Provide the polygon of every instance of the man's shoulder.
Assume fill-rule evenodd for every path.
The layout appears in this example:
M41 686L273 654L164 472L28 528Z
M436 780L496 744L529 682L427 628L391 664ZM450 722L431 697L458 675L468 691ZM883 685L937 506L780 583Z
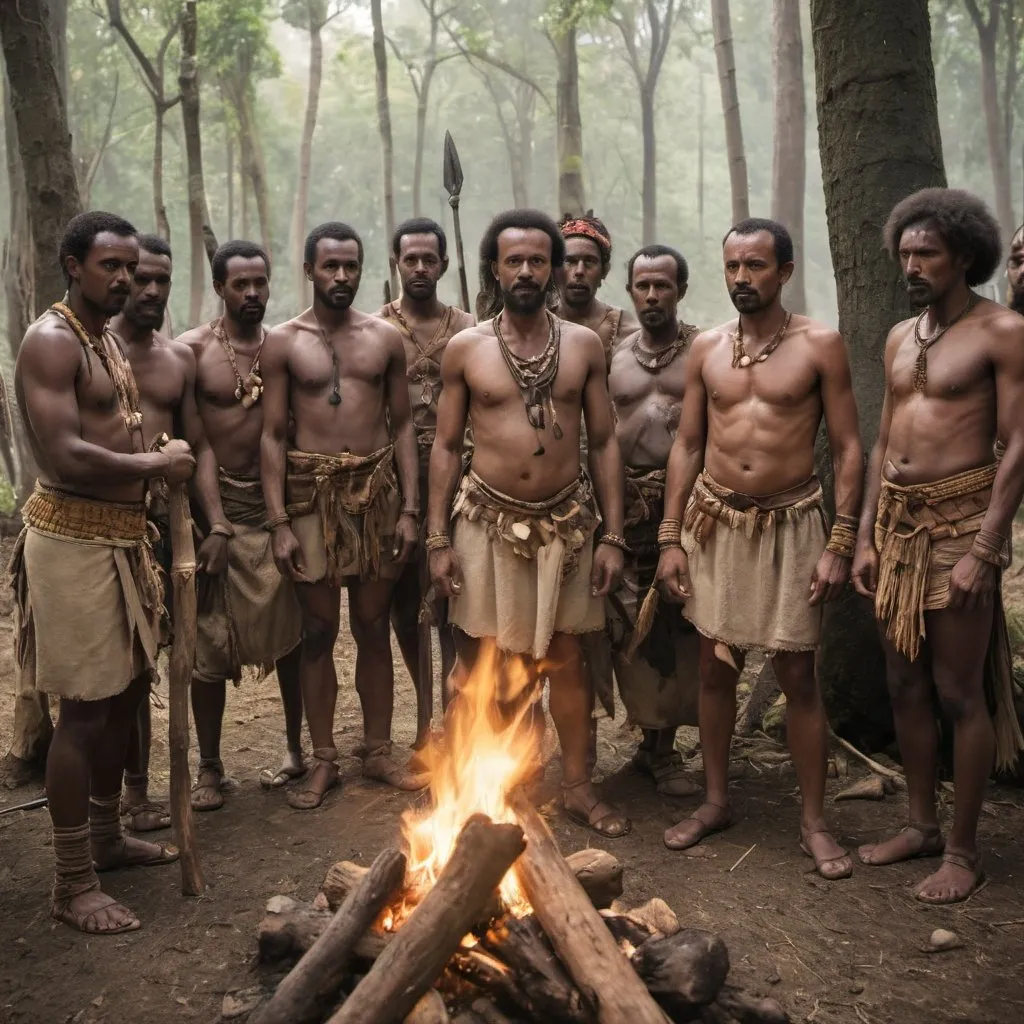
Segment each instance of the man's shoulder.
M41 315L28 327L19 347L19 361L22 356L37 356L45 352L59 358L63 356L81 356L81 342L70 325L59 316L47 313Z
M704 329L698 329L691 342L691 351L700 351L704 352L724 344L731 345L733 336L737 328L738 319L734 319L725 323Z
M451 329L453 334L464 331L476 326L476 318L470 313L460 307L452 304L449 308L451 311Z
M1009 308L991 300L982 300L980 312L984 318L987 327L1001 337L1024 341L1024 316Z
M204 345L213 340L213 333L210 324L204 322L184 332L173 339L172 344L183 345L194 353L198 353Z

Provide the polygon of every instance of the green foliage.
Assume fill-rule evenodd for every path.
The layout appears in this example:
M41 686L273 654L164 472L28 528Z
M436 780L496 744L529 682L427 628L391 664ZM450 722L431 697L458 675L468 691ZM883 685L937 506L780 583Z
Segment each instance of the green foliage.
M236 76L249 82L278 77L282 69L280 54L270 40L270 27L274 9L269 0L202 0L198 7L199 19L199 56L202 68L223 76Z

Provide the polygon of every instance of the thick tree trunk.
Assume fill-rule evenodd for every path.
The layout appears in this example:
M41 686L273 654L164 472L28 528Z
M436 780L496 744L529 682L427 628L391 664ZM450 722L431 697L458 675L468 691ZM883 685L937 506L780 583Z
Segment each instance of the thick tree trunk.
M579 76L576 27L573 23L551 38L556 54L558 73L556 100L558 180L558 213L579 216L585 212L586 206L583 172L583 137L579 93Z
M641 87L640 92L642 123L642 244L647 245L654 243L657 232L657 192L655 114L654 108L655 100L653 88Z
M705 127L706 105L705 78L703 70L698 68L698 106L697 147L698 151L697 160L697 184L698 228L700 244L702 247L705 236Z
M162 102L156 102L154 116L154 131L153 184L153 191L156 232L163 238L170 240L170 226L164 199L163 178L163 141L165 109Z
M307 6L310 41L310 60L306 104L300 148L297 184L291 225L290 254L301 253L307 231L307 216L309 200L313 139L316 127L322 76L323 52L322 29L326 13L322 0L310 0ZM308 288L301 260L296 259L295 264L294 280L297 299L304 306Z
M849 348L861 430L867 449L875 443L884 392L883 350L889 329L910 312L898 266L887 257L880 244L881 228L895 203L921 187L945 185L927 0L862 0L856 4L837 4L830 0L811 0L820 153L832 258L838 290L839 326ZM818 669L835 730L872 746L889 735L885 668L869 603L850 593L828 607Z
M981 72L982 99L985 118L989 160L992 172L996 214L1002 228L1005 242L1009 240L1016 225L1012 192L1010 164L1004 117L1000 109L996 51L999 22L997 17L985 28L978 26Z
M774 92L773 118L774 128L771 217L787 226L793 238L796 258L794 273L787 288L786 307L800 314L806 311L804 264L804 196L806 173L805 141L806 123L806 106L803 73L803 50L801 32L799 0L773 0L772 49Z
M225 123L225 151L226 185L227 229L227 239L234 239L235 189L234 142L229 123Z
M216 237L212 229L206 196L203 171L200 120L200 96L196 53L197 43L197 23L196 0L186 0L182 20L182 33L179 83L186 150L191 257L190 261L189 326L197 325L201 315L203 294L207 271L207 263L216 248Z
M429 91L436 65L428 63L424 70L423 77L417 92L416 132L415 141L412 197L413 205L413 216L422 216L422 183L427 120L429 109Z
M236 113L239 118L243 172L249 178L255 202L262 246L272 257L272 228L267 181L267 175L260 134L254 111L251 83L240 83L235 96L236 104Z
M711 0L712 22L716 60L721 91L732 200L732 215L734 224L749 217L749 194L747 170L741 123L729 5L728 0Z
M18 144L17 130L11 100L11 89L4 80L4 130L9 202L9 234L4 246L3 257L3 270L8 340L12 357L16 358L24 334L33 318L33 289L32 242L28 211L25 181Z
M395 214L393 168L393 141L387 75L387 57L382 15L382 0L371 0L371 14L373 29L373 45L378 123L382 147L384 213L385 217L385 234L389 245L396 226ZM391 295L398 295L397 279L393 267L390 271Z

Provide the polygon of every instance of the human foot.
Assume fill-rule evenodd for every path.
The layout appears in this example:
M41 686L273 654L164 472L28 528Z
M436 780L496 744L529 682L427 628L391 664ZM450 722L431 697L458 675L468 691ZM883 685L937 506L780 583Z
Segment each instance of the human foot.
M137 930L141 927L141 922L131 911L103 892L98 886L73 896L54 898L50 915L55 919L86 934L99 935L114 935Z
M306 767L301 750L295 751L288 750L285 754L281 765L276 771L268 768L261 771L259 775L260 785L266 789L274 789L282 787L292 780L299 778L306 772Z
M981 868L980 855L947 851L943 856L942 866L922 882L915 892L915 896L919 901L933 905L946 905L964 901L980 887L984 880L984 873Z
M691 815L665 831L664 840L666 847L673 850L685 850L695 845L709 835L725 830L732 825L731 811L729 807L705 802Z
M221 791L224 781L224 770L222 762L218 759L202 759L199 765L196 781L192 788L191 795L191 808L198 812L205 812L220 809L224 803L224 798Z
M882 866L909 860L940 855L944 848L944 841L938 824L920 824L912 822L894 837L879 843L863 845L858 850L858 856L863 864L873 866Z
M156 866L173 863L179 859L179 853L176 847L166 844L152 843L126 836L122 836L117 840L107 843L91 845L94 870L100 872L138 866Z
M286 799L291 808L302 810L310 810L318 808L322 803L327 793L338 785L339 770L336 761L316 759L301 787L288 792Z
M392 755L392 743L387 743L366 752L363 761L362 774L366 778L384 782L402 791L413 792L419 791L429 786L431 779L430 771L414 771L407 765L403 765L396 761Z
M631 832L632 824L626 815L601 799L599 792L590 779L573 784L563 784L563 806L568 816L575 822L591 829L603 838L619 838Z
M686 773L682 756L676 749L662 755L639 747L633 758L633 765L639 771L655 780L657 792L666 795L680 797L694 796L701 791L701 786Z
M810 831L801 828L800 848L805 854L813 859L818 874L828 880L838 880L850 877L853 872L853 863L847 852L838 845L829 831L823 828Z

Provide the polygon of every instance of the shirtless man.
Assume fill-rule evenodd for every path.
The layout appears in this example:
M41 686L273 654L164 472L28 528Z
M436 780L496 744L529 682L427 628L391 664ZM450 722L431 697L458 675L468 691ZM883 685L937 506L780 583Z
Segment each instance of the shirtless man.
M641 326L615 350L609 375L609 388L616 417L616 434L626 471L625 536L629 549L622 588L605 602L615 673L630 720L641 727L644 736L633 760L635 768L654 779L659 793L675 796L690 796L700 789L685 773L674 744L678 725L697 724L699 634L674 605L661 604L645 638L636 634L637 614L654 581L659 555L658 530L663 517L666 467L679 420L689 346L700 330L679 320L676 311L688 288L688 263L678 251L660 244L641 248L627 263L627 285Z
M333 657L340 616L340 588L347 585L350 627L356 646L355 682L363 713L363 775L407 791L428 786L430 775L398 763L392 755L393 671L389 624L393 585L416 547L420 514L416 438L410 407L405 350L400 332L388 323L352 308L362 272L363 248L358 234L346 224L331 221L312 230L305 243L304 268L313 286L313 306L268 334L262 362L266 387L261 466L275 560L281 572L294 580L302 611L301 681L315 764L302 788L289 794L289 804L299 809L316 808L339 779L333 728L338 685ZM294 422L294 438L289 438L289 413Z
M410 402L419 453L419 490L423 499L427 493L427 475L430 451L435 435L437 401L441 388L440 361L450 337L474 324L472 315L454 306L444 305L437 297L438 282L448 269L447 240L443 228L433 220L418 217L399 224L392 242L392 259L402 282L401 298L382 307L377 314L399 329L405 347ZM425 551L420 550L407 564L394 589L391 620L401 652L417 694L418 724L415 746L419 750L429 739L434 694L425 691L430 679L421 679L418 617L427 574ZM454 663L454 642L447 621L446 603L437 601L436 614L441 653L442 680L446 680Z
M195 464L185 440L170 441L161 451L145 452L143 420L130 366L105 322L124 307L140 252L135 231L127 221L108 213L90 212L71 219L61 243L58 257L68 282L67 303L56 303L29 328L20 347L15 376L18 401L40 472L37 488L22 510L25 525L12 559L16 604L17 667L21 684L60 698L60 711L47 762L46 783L56 867L51 914L57 919L90 934L113 934L140 928L138 917L101 891L96 872L135 865L165 864L177 859L176 850L121 835L121 782L131 727L148 692L156 661L162 593L158 571L146 538L145 484L156 476L178 483L191 477Z
M1020 314L1024 314L1024 223L1015 232L1010 244L1010 252L1007 262L1007 273L1009 293L1009 305L1011 309Z
M886 388L878 438L870 460L852 581L859 593L873 598L883 640L894 720L908 785L909 825L895 837L859 850L863 863L877 865L944 853L943 864L917 887L916 898L929 904L948 904L968 898L983 878L975 833L991 769L1012 767L1023 744L1013 705L1012 669L1001 600L1001 572L1009 564L1011 523L1024 491L1024 317L975 294L971 288L988 280L998 266L1001 250L999 226L980 199L959 190L925 189L897 204L885 227L885 245L900 262L910 298L923 312L891 329L885 349ZM955 797L953 823L947 842L942 839L935 800L937 741L933 691L953 725ZM997 434L1006 447L1000 462L992 456Z
M481 278L491 273L503 308L496 318L455 336L444 354L436 438L431 455L427 541L431 578L449 604L462 665L473 665L483 640L526 665L525 681L499 680L498 702L507 706L535 699L540 675L550 680L550 710L561 742L564 805L571 817L606 837L622 836L631 829L628 819L603 801L592 783L588 755L589 723L593 700L589 678L582 669L579 635L603 628L603 598L619 581L623 564L621 461L613 429L602 343L592 330L559 320L545 309L545 296L553 273L563 262L564 244L555 222L536 210L514 210L499 215L488 228L480 246ZM459 484L467 416L472 420L475 443L471 469ZM589 433L593 488L580 466L581 417Z
M687 364L680 423L669 461L658 579L670 598L684 602L684 614L701 633L699 719L706 780L705 804L664 835L670 849L685 849L732 824L727 785L729 753L736 712L736 683L748 650L758 650L770 657L787 703L787 736L802 797L800 843L822 876L833 880L851 875L853 863L828 832L823 813L827 723L815 674L815 650L820 640L821 603L836 598L849 577L862 489L862 449L845 345L835 330L784 309L781 292L793 271L793 249L788 230L775 222L751 218L731 228L722 243L726 284L739 318L696 337ZM827 538L821 486L814 474L814 443L823 417L835 468L836 526Z
M604 224L594 216L592 210L580 218L565 216L559 225L566 247L564 266L560 276L559 300L555 312L561 319L588 327L600 336L609 366L617 342L634 333L641 326L630 311L607 304L597 298L597 292L610 270L612 248L610 234Z
M209 473L201 473L209 491L203 542L196 553L200 574L196 663L191 691L200 760L190 803L196 811L212 811L224 806L225 779L220 744L228 678L238 684L247 665L264 674L276 668L285 719L286 752L280 769L263 769L259 779L265 788L279 787L305 771L301 746L302 705L299 678L300 615L292 584L278 573L272 555L259 471L260 440L263 423L262 387L260 373L261 351L266 333L263 321L269 297L270 261L263 249L251 241L233 240L218 247L211 264L214 288L223 303L223 315L186 333L177 340L189 348L196 362L196 392L199 415L212 448Z

